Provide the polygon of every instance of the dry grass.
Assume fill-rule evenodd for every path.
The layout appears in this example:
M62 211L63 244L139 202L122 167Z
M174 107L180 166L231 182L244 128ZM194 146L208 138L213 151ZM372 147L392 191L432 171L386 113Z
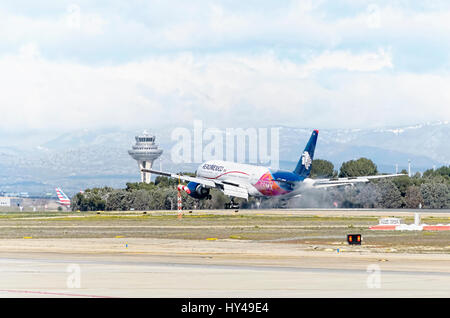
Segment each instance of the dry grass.
M427 252L450 253L450 231L440 232L409 232L387 231L372 231L367 228L378 223L377 216L362 216L346 217L330 216L322 217L313 215L305 216L272 216L232 214L225 215L202 213L186 213L180 221L175 212L168 213L154 212L130 212L122 213L94 212L82 213L72 212L44 213L40 212L32 213L0 213L0 239L31 237L36 238L113 238L118 236L142 238L202 239L212 238L234 240L266 241L276 243L330 246L345 244L346 234L360 232L363 236L363 247L370 249L387 249L410 252ZM428 217L421 220L427 224L450 223L448 217ZM408 217L404 221L411 224L414 218Z

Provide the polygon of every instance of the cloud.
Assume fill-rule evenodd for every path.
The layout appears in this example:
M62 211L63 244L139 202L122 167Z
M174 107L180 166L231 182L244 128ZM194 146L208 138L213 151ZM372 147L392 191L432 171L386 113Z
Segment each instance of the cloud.
M450 17L449 6L430 7L425 4L406 7L400 2L342 1L292 1L276 2L255 0L218 2L192 1L109 2L107 6L89 1L66 2L56 5L49 1L39 5L22 6L5 3L0 6L0 82L2 89L0 100L3 121L1 129L15 131L55 129L64 130L113 126L128 127L191 123L195 119L203 119L209 126L264 126L270 124L325 127L369 127L414 123L427 120L449 119L448 97L450 36L448 21Z
M386 67L391 68L393 67L391 55L381 48L377 53L372 52L361 54L353 54L348 51L339 51L331 52L327 51L318 56L313 58L305 67L307 70L316 71L326 69L341 69L351 71L377 71Z
M253 55L231 54L196 55L189 53L148 58L144 60L114 65L94 66L65 61L50 61L40 56L36 45L31 44L22 48L19 54L0 58L0 83L3 92L0 97L2 107L3 129L19 130L34 129L56 129L60 131L83 128L95 128L116 126L129 128L134 127L190 124L194 119L202 119L206 125L221 127L257 127L275 124L299 126L344 127L372 127L400 122L409 123L418 121L450 118L449 104L450 98L447 88L450 84L450 76L446 74L436 75L430 74L394 73L387 71L392 65L388 53L383 50L358 54L339 51L326 51L304 62L294 62L269 53Z
M74 59L87 63L110 61L121 63L154 54L166 54L192 51L209 53L213 52L263 52L270 49L281 56L290 52L307 53L312 50L316 54L326 50L336 50L358 52L391 46L394 52L410 55L415 54L406 50L413 44L422 43L440 45L448 51L450 40L449 24L450 6L434 6L422 4L420 8L402 6L402 2L381 2L375 5L370 1L347 1L337 4L333 1L283 1L275 3L268 1L229 1L212 3L207 1L186 1L164 2L159 1L137 2L130 1L126 3L111 1L108 5L80 0L74 4L69 1L57 5L45 4L45 13L40 12L39 8L31 6L33 10L18 9L20 6L0 8L0 54L15 52L21 46L29 42L37 43L46 58ZM445 64L448 60L440 60Z

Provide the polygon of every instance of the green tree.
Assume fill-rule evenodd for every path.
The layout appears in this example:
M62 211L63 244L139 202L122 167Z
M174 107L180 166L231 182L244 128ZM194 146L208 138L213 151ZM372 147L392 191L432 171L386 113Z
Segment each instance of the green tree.
M408 208L418 208L420 204L423 207L424 203L420 187L416 186L412 185L414 186L409 186L406 191L405 200L405 206Z
M210 201L210 208L213 209L223 209L225 204L226 203L230 201L230 200L222 191L215 189L211 189L210 193L212 197L212 199ZM245 200L241 200L240 202L241 206L243 202L244 203Z
M164 210L175 210L177 209L178 193L177 189L174 187L164 188L165 195L164 193L165 199L164 206Z
M150 200L149 199L148 209L153 210L160 210L165 209L166 205L166 199L164 191L161 191L156 189L156 190L151 191Z
M175 178L170 178L163 176L157 176L155 180L155 185L159 187L164 187L162 188L170 187L174 186L175 188L178 184L178 180L174 179Z
M375 175L378 173L376 165L369 159L365 158L361 158L357 160L352 160L342 163L340 170L339 177L353 177L371 175Z
M380 194L380 199L378 203L381 207L386 208L401 208L404 204L404 200L399 190L391 180L387 179L384 179L377 183L377 187Z
M139 182L135 182L137 183L126 183L126 191L144 190L148 190L149 191L155 189L155 184L152 182L148 183Z
M118 211L129 210L130 206L127 203L128 200L125 198L130 195L130 193L124 190L120 189L121 190L112 190L108 196L106 202L105 209L109 211Z
M410 177L406 176L400 176L391 179L398 189L403 197L407 196L406 195L407 190L413 183Z
M424 177L429 177L438 176L449 177L450 179L450 166L443 166L435 170L434 169L430 169L426 170L423 174Z
M131 207L135 210L146 210L153 209L158 210L162 208L159 206L152 205L152 203L154 203L153 195L154 191L150 192L151 191L140 189L142 190L137 190L132 192L132 200Z
M407 176L373 181L367 184L363 184L325 189L317 189L306 192L299 198L287 199L276 197L262 199L260 207L309 207L328 208L336 206L354 208L394 208L405 207L416 208L421 202L425 208L450 208L450 167L444 166L436 170L429 169L422 175L418 172L411 178ZM78 193L72 197L72 209L84 211L107 210L168 210L177 208L177 188L178 180L158 176L154 183L127 183L125 189L113 189L109 187L86 189L84 193ZM225 202L231 200L218 189L211 189L212 200L197 200L182 191L183 203L183 209L216 209L223 208ZM342 163L340 177L351 177L377 174L377 168L371 160L363 158ZM312 176L329 177L337 174L331 162L324 160L317 159L313 161ZM236 199L240 204L242 208L253 208L260 205L251 197L248 201L241 199Z
M334 166L330 161L326 160L318 159L314 159L312 163L311 173L311 177L313 178L318 177L326 177L324 178L332 177L334 173Z
M427 208L437 209L442 208L450 208L450 188L448 184L432 182L422 184L420 188L424 203L424 207Z
M450 179L450 166L446 167L448 166L443 166L439 168L435 171L435 172L440 175L442 176L449 177Z

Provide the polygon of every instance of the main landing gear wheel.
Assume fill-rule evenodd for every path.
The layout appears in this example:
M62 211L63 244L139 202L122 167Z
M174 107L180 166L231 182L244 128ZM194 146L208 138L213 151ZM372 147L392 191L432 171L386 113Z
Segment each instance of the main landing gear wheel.
M240 208L240 207L239 203L235 203L233 199L230 199L232 200L228 203L225 203L225 209L236 209L236 210Z

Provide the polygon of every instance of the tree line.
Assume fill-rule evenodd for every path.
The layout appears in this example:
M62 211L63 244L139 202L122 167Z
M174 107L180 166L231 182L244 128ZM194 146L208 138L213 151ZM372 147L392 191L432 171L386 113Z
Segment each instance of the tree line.
M392 178L373 180L368 183L322 189L304 189L301 196L289 199L285 199L277 197L260 199L251 197L247 200L238 199L234 200L240 203L241 208L280 208L284 207L295 208L336 208L429 208L433 209L450 208L450 166L443 166L435 170L429 169L422 174L417 173L413 176L403 176ZM177 180L159 176L154 181L148 184L144 183L127 183L125 189L115 189L108 187L87 189L82 193L76 194L72 199L72 209L81 211L116 210L177 210ZM334 166L330 161L318 159L313 160L311 178L324 178L353 177L378 174L377 166L369 159L361 158L357 160L351 160L343 163L338 171L334 170ZM222 209L230 199L217 189L211 189L212 200L195 200L182 191L183 209Z
M89 211L144 210L177 210L178 193L177 186L179 181L165 177L159 176L152 183L127 183L125 189L116 189L108 187L87 189L82 193L77 193L71 200L71 204L72 210ZM225 203L230 199L217 189L211 189L212 200L197 200L189 196L183 191L181 192L182 198L183 209L219 209L223 208ZM241 207L247 207L245 204Z

